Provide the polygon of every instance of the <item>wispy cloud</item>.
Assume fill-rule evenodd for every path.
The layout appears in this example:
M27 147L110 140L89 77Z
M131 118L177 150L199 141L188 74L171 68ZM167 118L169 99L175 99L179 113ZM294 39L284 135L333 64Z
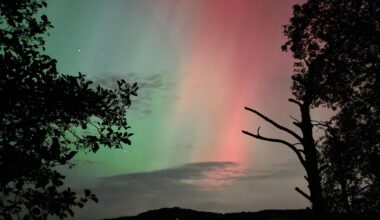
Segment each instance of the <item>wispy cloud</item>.
M138 182L138 187L144 186L144 190L157 188L157 191L172 190L178 187L182 189L201 190L205 188L209 189L213 187L219 188L222 186L226 186L234 180L244 175L243 171L239 169L238 163L230 162L205 162L201 163L192 163L170 169L161 170L149 172L128 174L102 178L101 182L101 186L105 186L109 185L111 187L120 186L124 187L126 183L130 187L135 187L129 183Z
M151 209L177 206L208 211L239 211L281 207L298 208L305 202L294 192L289 198L289 191L293 191L295 182L302 182L302 175L294 163L274 165L266 170L244 170L241 165L233 162L204 162L202 163L193 163L168 169L137 173L133 173L100 178L93 189L101 201L97 205L91 204L79 213L82 218L115 217L115 212L119 215L133 215Z
M167 79L163 73L144 76L133 73L121 74L123 73L106 73L108 74L101 75L94 78L95 84L99 84L108 88L114 88L117 86L116 81L122 79L126 80L127 82L132 83L137 82L139 87L138 93L138 97L133 97L132 103L131 110L137 112L142 116L150 114L154 111L153 106L153 100L156 100L160 97L153 97L154 94L160 93L164 93L172 89L175 85L172 79ZM167 98L170 94L163 94L163 98Z

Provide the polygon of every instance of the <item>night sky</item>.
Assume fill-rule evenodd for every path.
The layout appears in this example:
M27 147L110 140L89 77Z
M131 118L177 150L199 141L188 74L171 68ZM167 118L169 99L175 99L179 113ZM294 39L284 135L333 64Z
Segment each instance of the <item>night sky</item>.
M110 0L48 0L48 7L45 11L54 26L47 40L47 53L58 60L59 72L74 74L81 72L96 83L112 88L118 79L122 78L140 85L139 95L134 101L127 117L134 135L131 146L116 150L103 149L94 154L81 154L74 159L78 164L74 169L66 171L67 183L76 189L91 188L99 197L100 203L88 203L86 207L76 213L76 219L89 219L137 214L150 209L177 206L206 211L229 212L271 209L304 208L310 204L294 190L295 186L305 189L304 172L295 155L285 146L255 140L243 134L241 130L255 131L259 125L263 135L293 140L257 119L254 115L244 110L244 106L252 107L271 116L279 122L292 128L290 115L298 117L296 105L286 102L291 95L290 86L293 61L290 53L281 52L280 47L286 40L282 32L292 14L292 7L297 1L283 0ZM314 112L315 117L322 113Z

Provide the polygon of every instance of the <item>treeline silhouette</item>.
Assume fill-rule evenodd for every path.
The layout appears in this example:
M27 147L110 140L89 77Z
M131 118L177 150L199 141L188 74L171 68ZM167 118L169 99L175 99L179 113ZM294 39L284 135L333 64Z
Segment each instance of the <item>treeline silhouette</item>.
M205 212L188 209L184 209L176 207L172 208L166 208L155 210L148 211L134 216L114 218L109 220L153 220L157 219L176 220L237 220L235 219L244 220L308 220L312 219L312 213L310 209L290 210L266 210L255 212L248 212L226 213L222 214L222 213ZM346 214L330 214L323 219L340 220L345 220L351 217L352 219L373 220L378 219L377 216L373 215L353 214L349 216Z

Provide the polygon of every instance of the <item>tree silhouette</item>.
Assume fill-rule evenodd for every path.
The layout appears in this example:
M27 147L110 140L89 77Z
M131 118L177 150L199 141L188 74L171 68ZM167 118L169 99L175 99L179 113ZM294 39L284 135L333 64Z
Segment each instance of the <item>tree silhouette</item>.
M321 148L321 159L322 165L326 168L321 171L324 189L324 195L330 211L334 212L351 214L360 213L379 213L380 207L380 122L380 89L370 88L374 84L368 82L369 85L361 95L356 94L347 102L333 119L331 124L326 131L323 144Z
M1 0L0 5L0 165L0 216L5 219L20 218L25 215L25 219L36 218L46 219L49 214L63 219L69 215L74 216L73 207L83 207L86 202L91 199L97 202L96 196L86 189L80 196L70 189L63 186L64 177L56 168L63 165L71 168L74 164L70 161L79 151L96 152L100 147L121 148L125 144L131 145L129 127L126 121L126 109L131 103L130 96L136 96L137 84L130 85L124 80L117 81L117 89L106 89L99 85L95 86L80 73L76 76L59 74L56 68L56 61L43 53L46 31L52 26L45 14L38 17L38 9L48 6L44 0Z
M282 131L286 132L299 141L296 145L285 140L265 137L258 132L254 134L243 130L244 133L258 139L285 144L295 152L306 171L310 194L303 193L299 188L295 189L311 201L315 218L327 210L323 197L328 194L327 189L323 192L322 187L321 176L327 164L337 170L350 168L349 163L345 164L341 161L333 159L333 150L338 157L354 153L343 147L350 143L348 137L350 133L345 133L345 140L337 142L336 136L344 137L342 133L350 130L355 123L349 121L356 115L351 113L355 112L365 118L357 118L351 121L361 122L362 132L369 132L371 137L363 135L358 131L354 136L360 144L352 145L363 150L371 147L364 143L368 138L372 143L372 160L378 161L379 157L378 132L378 118L372 121L373 125L367 125L363 122L378 114L379 102L374 100L379 100L378 90L379 86L379 59L380 5L379 1L363 0L310 0L301 5L294 5L293 14L289 24L285 26L284 31L289 40L281 47L285 51L290 50L295 58L292 90L294 98L288 100L298 105L300 110L301 120L292 122L301 131L302 136L291 130L277 123L255 110L246 108ZM310 110L322 106L328 107L335 111L336 116L327 122L320 122L312 120L310 116ZM322 158L320 157L313 127L323 128L327 133L322 145L327 150L322 150ZM368 109L364 109L369 100L374 104ZM329 174L324 173L335 181L339 181L337 176L333 176ZM364 164L363 158L357 158L359 164ZM379 172L374 169L375 165L369 165L374 172ZM332 156L330 160L323 158ZM298 143L302 148L297 148Z

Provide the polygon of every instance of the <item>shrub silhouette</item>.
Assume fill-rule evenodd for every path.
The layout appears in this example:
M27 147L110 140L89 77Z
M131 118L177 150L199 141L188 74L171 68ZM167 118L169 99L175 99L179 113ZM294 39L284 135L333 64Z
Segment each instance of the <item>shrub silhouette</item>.
M0 5L0 156L0 216L5 219L11 219L23 215L27 218L39 218L46 219L48 215L54 215L62 219L69 215L74 216L73 207L82 207L90 199L97 202L96 196L87 189L80 196L68 188L63 187L64 176L55 168L62 165L70 167L74 165L70 160L80 151L95 152L101 147L114 148L121 148L125 144L131 145L130 136L133 135L127 131L129 127L125 118L127 108L131 103L130 96L136 96L137 84L130 85L124 80L117 81L117 89L109 89L94 85L81 74L75 75L66 75L57 73L56 60L44 54L44 38L47 34L47 30L52 27L46 15L37 17L39 9L48 6L44 0L1 0Z

